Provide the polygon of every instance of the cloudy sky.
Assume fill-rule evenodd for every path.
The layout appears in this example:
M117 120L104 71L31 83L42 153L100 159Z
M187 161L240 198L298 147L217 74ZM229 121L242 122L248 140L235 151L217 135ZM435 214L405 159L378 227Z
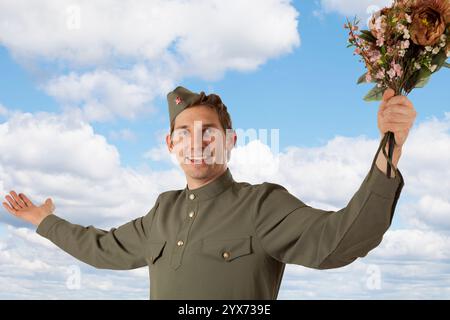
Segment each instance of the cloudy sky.
M108 229L145 214L153 205L158 194L167 190L185 188L184 176L168 155L162 140L168 129L166 93L180 84L193 90L219 93L232 114L234 127L245 132L256 132L257 139L241 139L232 155L231 171L235 180L256 183L267 181L279 183L309 205L326 210L338 210L346 205L368 172L380 140L376 117L379 104L361 100L370 87L356 85L356 80L364 71L363 66L346 46L345 17L359 15L364 22L369 14L390 1L333 0L309 1L268 0L145 0L121 1L43 0L39 1L1 0L0 8L0 193L3 197L12 189L26 194L39 204L51 196L56 206L55 213L75 223ZM405 180L393 223L380 245L365 258L343 268L323 271L288 264L278 299L426 299L450 299L450 93L448 89L449 71L444 70L435 75L426 88L415 91L409 96L418 112L416 122L406 143L398 166ZM147 299L149 284L147 268L129 271L98 270L79 262L36 234L34 228L10 216L2 207L0 214L0 299ZM269 138L274 131L279 138L278 144Z

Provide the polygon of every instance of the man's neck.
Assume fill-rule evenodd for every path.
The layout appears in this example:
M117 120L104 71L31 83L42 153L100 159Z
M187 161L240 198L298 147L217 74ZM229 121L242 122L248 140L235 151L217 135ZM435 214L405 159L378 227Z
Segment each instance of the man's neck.
M194 190L199 188L210 183L215 180L223 174L227 169L227 167L224 168L224 169L219 172L215 175L204 179L199 179L187 178L187 183L189 190Z

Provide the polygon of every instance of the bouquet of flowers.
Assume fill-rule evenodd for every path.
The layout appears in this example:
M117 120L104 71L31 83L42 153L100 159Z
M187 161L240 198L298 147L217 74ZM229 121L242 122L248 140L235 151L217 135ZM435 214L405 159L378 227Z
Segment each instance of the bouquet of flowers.
M375 87L365 96L364 100L369 101L381 100L384 92L388 88L392 88L397 95L407 95L415 88L421 88L426 85L432 74L444 67L450 68L450 64L446 61L450 54L450 0L394 0L390 7L386 7L372 15L368 24L369 30L359 30L359 21L356 17L351 23L348 19L344 26L349 32L348 47L355 47L354 54L361 56L367 70L358 80L357 84L366 83L376 83ZM393 132L387 132L382 142L382 150L388 162L387 173L390 177L390 166L395 168L391 161L393 152L394 136ZM385 145L389 139L389 156L385 152Z

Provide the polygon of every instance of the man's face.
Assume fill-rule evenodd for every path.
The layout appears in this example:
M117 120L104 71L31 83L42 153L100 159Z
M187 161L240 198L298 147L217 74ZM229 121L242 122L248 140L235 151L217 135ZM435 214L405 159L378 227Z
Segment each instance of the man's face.
M170 152L175 154L180 165L185 174L194 179L205 179L214 176L223 171L226 167L230 152L236 141L236 136L234 132L226 134L220 123L218 114L213 108L206 106L193 106L184 110L175 117L174 130L171 136L167 134L166 141Z

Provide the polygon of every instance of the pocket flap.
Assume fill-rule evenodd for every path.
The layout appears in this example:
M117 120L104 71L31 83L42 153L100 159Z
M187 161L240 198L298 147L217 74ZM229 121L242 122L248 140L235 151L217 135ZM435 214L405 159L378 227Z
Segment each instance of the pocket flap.
M251 244L251 236L246 237L230 239L223 239L209 238L203 240L203 252L216 257L224 261L231 261L239 257L252 253Z
M160 257L164 247L165 247L166 241L161 241L163 242L150 242L148 245L150 255L149 260L150 258L151 263L153 263Z

